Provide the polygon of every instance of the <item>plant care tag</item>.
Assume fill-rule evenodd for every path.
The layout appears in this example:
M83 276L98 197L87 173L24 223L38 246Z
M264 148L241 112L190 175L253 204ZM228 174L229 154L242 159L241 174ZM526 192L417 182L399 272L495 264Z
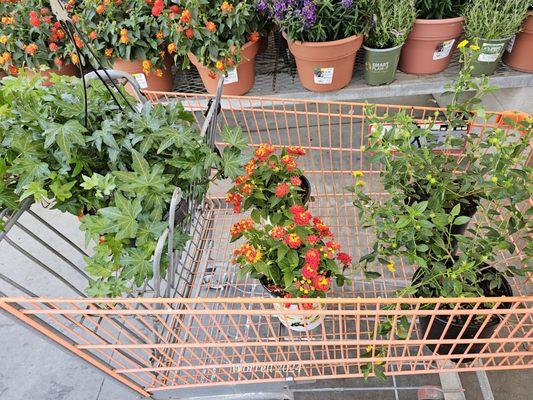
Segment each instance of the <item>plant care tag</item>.
M455 42L455 39L453 39L442 42L437 46L433 55L433 60L438 60L443 59L449 56Z
M235 68L232 69L227 71L227 75L224 80L224 84L229 84L238 82L238 76L237 69Z
M148 88L146 77L144 74L145 73L137 73L132 75L135 79L139 85L141 89L144 89Z
M381 72L388 72L388 71L390 67L390 63L389 61L381 62L368 62L368 60L365 64L366 70L372 72L380 73Z
M484 62L494 62L498 60L503 49L506 43L484 43L481 48L477 61Z
M509 53L511 53L513 49L516 37L516 35L510 39L510 40L507 46L506 51Z
M314 70L314 83L317 84L322 85L331 84L333 79L334 71L334 67L328 68L315 67Z

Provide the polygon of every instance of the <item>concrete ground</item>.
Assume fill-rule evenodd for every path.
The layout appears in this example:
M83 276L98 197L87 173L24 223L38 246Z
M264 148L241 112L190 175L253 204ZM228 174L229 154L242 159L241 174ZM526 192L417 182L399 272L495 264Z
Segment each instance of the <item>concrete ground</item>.
M132 400L140 398L137 394L79 358L51 343L36 332L0 313L0 400ZM339 400L356 399L405 400L418 398L416 389L401 389L397 398L390 388L393 383L391 379L384 383L374 381L344 380L320 381L315 383L293 386L296 400L319 400L326 399ZM533 375L530 371L488 372L495 400L533 400L531 381ZM533 112L533 89L500 91L486 99L489 109L498 110L518 109L524 111ZM440 386L438 375L414 375L395 379L397 386L416 388L423 386ZM462 373L460 375L467 400L484 400L475 373ZM432 105L430 96L419 96L412 98L383 100L389 103L421 105ZM0 272L15 271L20 267L16 260L0 252ZM21 271L20 276L23 282L30 281L38 289L39 283L31 273ZM170 395L160 395L157 399L177 399L184 398L178 393ZM384 390L361 392L354 388L380 387ZM43 287L44 292L52 289ZM228 400L234 398L229 394Z

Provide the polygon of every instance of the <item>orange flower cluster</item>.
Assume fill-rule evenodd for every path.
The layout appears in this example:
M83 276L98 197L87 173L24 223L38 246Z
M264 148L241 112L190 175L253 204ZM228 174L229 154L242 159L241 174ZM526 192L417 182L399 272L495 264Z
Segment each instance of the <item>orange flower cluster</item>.
M252 245L247 243L244 243L238 248L233 251L233 256L235 257L234 262L235 262L242 256L246 262L250 264L254 264L261 260L262 253ZM241 266L242 268L242 263Z
M254 222L251 218L247 218L233 224L232 225L230 229L230 233L232 237L236 236L246 231L250 230L254 228Z
M243 198L239 193L229 192L231 193L228 193L225 200L229 203L233 205L233 209L235 213L239 213L241 210L241 206Z
M269 144L260 144L258 148L254 151L254 155L260 160L258 161L265 162L268 158L269 156L275 152L275 149L273 145Z

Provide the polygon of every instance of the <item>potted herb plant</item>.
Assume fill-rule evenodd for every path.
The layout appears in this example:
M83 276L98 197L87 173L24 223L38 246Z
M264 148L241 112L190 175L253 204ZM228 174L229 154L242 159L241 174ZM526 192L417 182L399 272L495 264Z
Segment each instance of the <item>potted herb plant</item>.
M413 25L416 15L415 0L400 0L392 3L385 0L373 0L371 8L374 12L370 29L364 43L365 55L365 78L367 83L371 85L379 85L391 83L394 79L400 56L401 49Z
M510 40L503 58L505 64L517 70L532 73L533 71L533 58L530 53L533 46L533 7L530 7L526 18L523 23L519 33Z
M136 79L142 89L146 89L154 91L171 91L173 86L173 77L171 69L173 63L172 56L168 50L169 39L171 28L169 20L175 18L179 7L172 3L161 0L134 0L106 1L82 0L76 4L73 13L77 13L81 29L87 34L91 45L102 58L100 61L106 66L129 73Z
M223 94L230 95L243 95L253 88L255 81L255 60L259 47L260 34L256 31L257 27L252 1L190 0L185 2L173 36L173 41L171 45L185 56L185 66L190 62L197 68L206 89L210 93L216 93L219 77L225 75Z
M252 13L252 22L253 30L259 33L260 37L258 45L259 46L258 53L262 53L267 49L268 45L268 37L274 25L270 14L270 10L268 6L268 0L255 0L254 9Z
M270 4L274 21L282 31L288 42L289 48L295 58L299 77L302 84L308 90L319 92L338 90L346 86L352 79L356 55L363 41L363 34L368 28L369 20L366 7L360 5L358 1L348 0L299 0L295 1L275 0Z
M309 298L310 302L306 303L274 303L274 308L278 310L288 309L293 310L321 310L322 304L312 302L313 298L324 298L334 282L341 287L347 280L342 271L351 264L351 256L342 252L339 244L333 240L331 229L319 218L313 217L307 209L300 205L293 205L283 213L283 217L275 222L261 223L257 215L247 218L232 225L230 231L233 242L243 237L247 240L233 251L233 262L239 266L239 277L249 274L258 280L270 296L289 299L296 298ZM288 328L295 331L309 331L323 323L320 314L288 315L279 314L278 319Z
M270 144L260 144L254 152L254 156L248 160L244 167L245 175L238 176L234 181L234 185L228 192L226 201L232 204L233 208L236 213L253 209L252 214L260 220L276 222L282 219L283 215L293 204L306 205L311 195L311 187L309 181L303 174L302 170L298 168L298 158L306 154L305 149L297 146L283 147L278 155L274 146Z
M70 45L63 30L51 12L48 1L40 0L16 1L15 2L5 1L0 2L0 70L6 74L16 75L21 68L48 76L51 72L66 75L73 75L77 74L77 68L71 61L77 62L77 56Z
M527 204L533 193L531 182L532 169L528 164L533 124L525 120L512 132L497 128L486 128L478 132L474 131L458 136L431 130L435 120L425 121L420 125L406 110L393 117L379 117L370 109L365 110L373 125L367 150L371 161L381 164L381 180L390 197L381 201L365 194L362 177L351 189L355 194L355 202L365 226L373 229L375 237L371 252L360 259L363 265L378 261L394 274L396 259L401 258L418 268L414 274L411 285L398 292L399 296L435 297L490 297L513 296L505 276L524 275L529 269L524 266L516 267L501 264L498 257L501 251L517 254L515 238L527 237L528 216L532 210ZM430 327L428 315L420 317L421 332L431 339L447 339L466 339L490 337L501 319L494 315L488 322L485 317L468 318L458 312L454 315L439 315ZM445 110L449 125L453 126L459 115L464 115L464 110L474 105L476 118L487 120L491 118L479 104L479 97L489 89L487 80L483 80L476 95L464 102L465 90L475 89L478 85L471 80L470 69L467 64L456 83L452 104ZM441 345L436 351L440 354L449 354L452 345ZM452 354L465 353L467 346L456 345ZM483 346L476 343L468 352L477 353ZM476 211L484 217L475 223L471 221ZM472 307L467 301L460 304L460 310ZM427 304L422 308L431 309L435 304ZM380 331L383 335L390 331L390 327ZM467 50L462 47L463 56L468 57ZM480 308L492 308L488 302ZM525 248L525 255L529 254L531 248Z
M432 74L441 72L448 67L458 39L462 32L463 18L461 14L465 0L417 0L418 16L402 50L399 65L401 71L412 74Z
M85 121L83 87L80 79L52 77L53 86L44 88L42 78L5 77L0 84L0 107L2 115L0 122L0 177L0 208L17 208L21 200L31 196L36 201L52 199L53 208L78 216L80 212L81 228L93 250L92 256L86 258L86 270L91 277L88 290L90 296L102 297L117 296L137 288L152 277L152 257L158 240L168 223L166 216L175 187L181 188L185 198L200 199L207 189L213 167L231 177L240 172L242 143L239 132L227 129L222 134L229 142L220 155L215 154L200 134L192 114L186 112L179 102L153 106L146 104L139 114L126 107L122 110L114 101L108 90L98 81L90 81L87 90L89 116ZM174 245L178 248L189 238L177 226ZM187 211L179 208L178 213Z
M465 31L467 39L479 46L477 57L474 61L472 74L473 76L492 75L495 71L501 59L507 44L514 34L516 34L526 16L528 7L530 4L530 0L510 0L502 2L492 2L489 0L471 0L466 6L464 11L465 25Z

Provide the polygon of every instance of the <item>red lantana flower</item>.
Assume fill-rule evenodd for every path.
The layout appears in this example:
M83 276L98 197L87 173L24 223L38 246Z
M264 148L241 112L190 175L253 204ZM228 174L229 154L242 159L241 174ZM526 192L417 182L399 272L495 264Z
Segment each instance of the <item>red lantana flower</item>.
M341 252L337 254L337 258L340 262L346 266L350 265L352 261L351 257L350 255L346 253Z
M253 228L254 227L254 223L252 219L251 218L247 218L233 224L230 229L230 233L232 237L234 237L240 234Z
M298 249L302 244L301 238L295 233L291 233L285 237L284 241L290 248L294 249Z
M315 248L313 248L306 251L305 258L306 263L313 267L317 268L320 263L321 259L321 254L319 250Z
M301 155L305 155L306 153L306 152L302 147L296 146L289 146L286 148L288 154L300 156Z
M164 8L164 1L162 0L155 0L154 4L152 8L152 15L154 16L158 16L163 12Z
M285 228L281 226L276 226L271 229L270 233L269 233L272 238L277 239L282 239L286 236L287 232L286 228Z
M324 224L320 218L316 217L313 220L314 227L317 231L321 237L329 237L333 236L331 230L328 226Z
M300 178L301 177L295 176L291 176L290 179L291 184L295 186L301 186L302 182Z
M58 50L58 45L55 43L53 42L49 44L49 47L50 51L54 52Z
M307 243L313 245L317 243L320 239L320 237L316 235L308 235L306 239Z
M254 154L260 161L265 162L268 158L269 156L275 152L275 149L273 145L269 144L260 144L258 148L254 151Z
M317 267L314 266L309 264L306 264L302 267L301 272L303 277L307 280L311 280L316 277L318 273L317 271Z
M280 182L275 189L275 196L279 198L283 198L285 196L290 192L290 188L288 184L284 182Z
M297 225L304 226L308 225L312 218L312 217L309 211L307 211L297 214L294 215L294 221Z
M290 207L289 211L294 215L302 213L306 211L305 207L304 207L301 205L297 205L295 204Z
M226 197L227 202L232 204L233 205L233 209L235 213L239 213L240 212L242 200L243 198L240 194L236 193L228 193Z
M29 16L29 21L31 26L35 27L40 26L41 22L39 16L39 14L35 11L30 11Z
M323 275L317 275L313 280L313 286L318 290L324 291L325 292L329 289L330 285L331 279L326 277Z
M297 168L297 164L295 159L291 156L290 155L286 155L282 157L281 157L280 161L285 167L287 171L291 171Z
M242 187L241 189L241 193L245 196L250 196L252 193L253 195L254 187L251 183L250 183L245 183Z

